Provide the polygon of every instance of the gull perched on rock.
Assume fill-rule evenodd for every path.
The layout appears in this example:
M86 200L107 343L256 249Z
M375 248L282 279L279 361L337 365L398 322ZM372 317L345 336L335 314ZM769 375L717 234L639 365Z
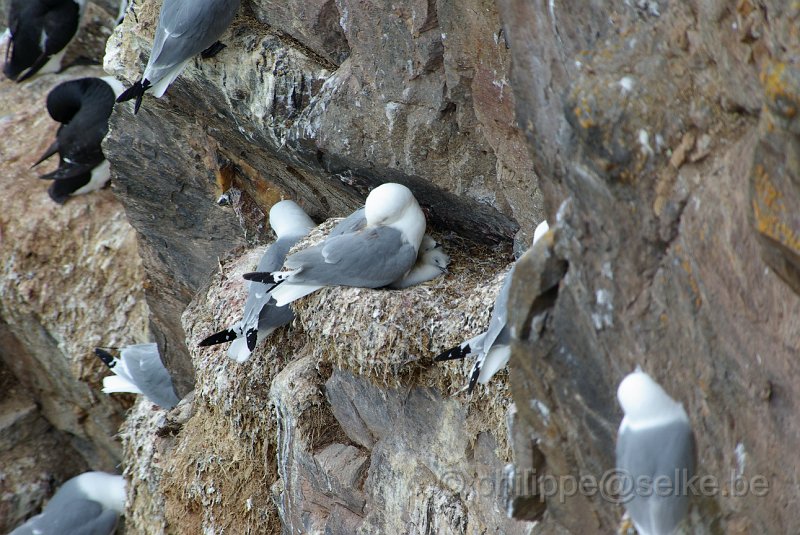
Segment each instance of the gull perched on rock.
M4 73L7 78L21 82L38 73L57 72L61 67L61 62L67 46L76 34L85 6L86 0L11 0L8 19L8 31L10 39L7 46L5 58Z
M117 99L118 103L136 98L134 113L138 112L144 93L150 89L156 98L162 97L167 88L180 74L192 58L201 53L206 57L210 57L223 48L221 44L217 41L232 21L240 5L240 0L164 0L161 9L149 60L141 79L136 82Z
M326 286L345 286L369 288L383 287L406 276L415 265L426 226L425 217L411 191L405 186L394 183L386 183L374 189L367 197L364 209L365 225L354 231L329 236L321 243L288 256L284 264L287 271L245 273L244 278L274 285L272 295L278 306L282 306Z
M435 361L442 361L467 358L467 356L476 355L476 359L469 376L467 390L470 394L477 383L485 384L501 369L507 364L511 354L510 341L510 330L507 324L507 308L510 288L514 270L514 265L505 278L500 290L495 300L488 327L486 331L436 356ZM533 245L549 230L547 222L543 220L535 229Z
M210 346L229 341L233 341L228 351L228 356L240 363L246 361L258 343L278 328L291 322L295 317L289 305L277 307L271 296L269 286L260 282L250 281L247 299L245 303L242 319L229 328L211 335L200 342L200 346ZM260 273L280 270L290 249L314 228L315 224L299 205L288 199L277 203L270 209L269 216L270 224L277 237L276 241L268 247L260 260L257 269Z
M401 278L388 285L390 289L403 289L429 281L446 273L451 258L443 250L440 244L429 235L425 233L419 248L417 260L413 268ZM330 233L329 237L336 236L357 231L363 229L366 225L365 209L361 208L337 224Z
M48 191L51 198L59 204L63 203L71 196L92 192L103 187L110 178L110 165L103 153L101 144L108 131L108 121L114 106L116 96L123 90L122 84L112 77L95 78L89 77L62 82L50 91L47 98L47 110L53 120L62 123L57 132L56 139L34 165L38 165L55 154L59 153L59 166L55 171L39 176L43 179L54 180Z
M623 492L620 497L639 535L671 535L687 515L690 497L688 483L694 475L696 454L694 438L688 417L682 405L673 399L647 374L638 369L625 377L618 387L617 397L625 414L618 432L616 455L617 470L623 478L621 485Z
M123 477L102 472L85 472L65 482L50 500L43 511L12 531L9 535L110 535L116 528L119 516L124 510L126 495L126 485Z
M152 402L165 409L170 409L180 402L174 390L171 377L161 360L156 343L146 343L126 346L121 350L119 359L114 357L106 351L100 348L95 348L95 354L116 374L103 379L103 393L130 393L143 394Z

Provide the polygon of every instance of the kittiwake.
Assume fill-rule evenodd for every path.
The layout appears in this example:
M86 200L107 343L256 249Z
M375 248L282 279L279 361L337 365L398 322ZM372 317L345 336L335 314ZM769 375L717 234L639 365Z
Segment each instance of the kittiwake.
M85 472L69 480L62 485L39 514L31 518L11 532L10 535L111 535L116 528L119 516L124 511L126 496L126 484L123 477L102 472Z
M476 383L485 384L501 369L507 364L511 354L510 341L510 329L507 324L507 307L510 288L515 266L512 266L505 278L500 290L495 300L488 327L486 331L440 354L434 358L436 362L457 359L462 359L472 355L476 355L476 359L469 376L468 384L466 388L470 394L473 390ZM533 245L549 230L547 222L543 221L535 228Z
M76 34L85 6L86 0L11 0L8 19L10 39L6 49L4 71L7 78L21 82L40 72L44 73L60 71L61 62L67 46Z
M63 82L51 90L47 98L47 111L55 121L62 123L57 132L56 139L34 165L34 167L55 154L59 153L59 166L55 171L39 176L43 179L54 180L47 192L55 202L62 204L71 196L92 192L103 187L110 179L110 165L103 153L101 144L108 131L108 121L115 102L116 95L120 94L123 88L121 83L112 77L95 78L89 77Z
M617 470L621 477L620 484L623 493L619 496L639 534L644 535L671 535L686 516L690 500L688 483L694 475L696 458L695 442L689 419L682 405L673 399L647 374L637 367L636 371L626 376L619 385L617 396L625 415L619 428L616 451Z
M424 234L418 253L417 261L412 269L400 279L392 282L388 287L394 289L402 289L429 281L446 273L451 258L443 250L440 244L429 235ZM361 208L342 220L334 227L329 236L336 236L361 230L366 226L365 209Z
M150 89L156 98L162 97L168 87L180 74L192 58L204 51L218 50L218 39L230 24L239 8L240 0L164 0L161 9L149 60L142 77L117 98L118 103L136 98L134 113L138 112L144 93Z
M289 305L277 307L270 293L270 286L252 280L249 284L248 294L242 319L229 328L211 335L200 342L199 346L209 346L229 341L233 341L228 350L228 356L240 363L246 361L258 343L278 328L291 322L295 317ZM314 228L315 224L299 205L290 200L277 202L270 210L269 215L270 224L277 237L276 241L268 247L258 264L257 270L262 273L280 270L290 249Z
M245 279L276 285L271 294L280 307L326 286L345 286L375 288L386 286L406 276L416 263L419 249L426 227L425 217L411 191L405 186L394 183L386 183L374 189L367 197L364 209L365 225L357 230L329 236L322 243L290 255L283 264L287 271L245 273Z
M174 390L171 377L161 360L158 349L157 344L153 343L127 345L120 352L120 356L116 358L106 351L100 348L95 348L95 354L116 374L103 379L103 393L135 393L142 394L154 403L165 409L171 409L180 401Z

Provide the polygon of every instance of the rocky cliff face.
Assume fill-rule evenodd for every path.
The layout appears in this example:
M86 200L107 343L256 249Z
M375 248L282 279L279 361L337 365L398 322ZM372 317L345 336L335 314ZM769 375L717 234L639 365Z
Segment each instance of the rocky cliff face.
M700 472L722 488L696 500L690 527L696 533L788 532L798 524L795 450L798 443L797 358L800 337L797 112L800 101L798 7L786 2L548 2L383 2L246 0L215 59L193 61L162 100L146 97L138 116L127 105L117 106L104 150L112 163L113 189L59 208L26 206L24 213L47 214L33 222L16 215L2 220L6 280L0 311L8 383L32 384L21 364L55 352L85 356L90 346L146 337L145 316L184 401L169 414L139 400L122 426L123 462L131 482L127 519L137 533L485 533L595 533L615 530L623 510L613 494L543 487L545 481L597 480L613 467L614 438L621 416L614 394L619 380L639 363L687 407L697 436ZM245 297L241 274L253 268L269 235L264 214L280 197L296 199L318 221L346 214L361 203L370 187L389 180L405 183L416 193L438 238L454 259L448 277L402 292L328 288L299 302L295 324L279 331L241 366L227 359L224 348L197 349L198 340L235 320ZM115 460L119 402L97 397L83 403L88 387L48 364L37 381L32 394L15 396L8 429L41 429L40 439L72 444L76 464ZM432 365L430 357L484 328L503 275L545 214L553 229L517 266L509 311L516 341L509 369L470 397L458 392L472 363ZM103 67L128 82L139 78L148 54L160 2L142 0L109 39ZM85 412L71 420L53 408L61 393ZM730 486L759 477L767 481L767 497ZM65 294L98 306L98 316L80 316L80 307L59 293ZM21 177L32 156L19 149L11 165ZM110 243L98 221L114 221L112 253L97 244ZM139 257L112 194L121 202L137 239ZM71 237L49 246L48 237L65 227ZM213 201L230 187L232 204L223 208ZM25 118L14 115L2 124L22 125ZM130 288L128 300L115 297L122 287Z

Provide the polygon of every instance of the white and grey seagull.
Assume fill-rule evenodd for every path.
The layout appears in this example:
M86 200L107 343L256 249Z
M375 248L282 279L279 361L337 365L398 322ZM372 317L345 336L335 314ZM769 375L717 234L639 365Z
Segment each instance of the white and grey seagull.
M240 363L246 361L259 342L265 338L276 329L291 322L294 318L294 314L289 305L277 306L270 293L270 286L252 280L249 284L248 295L244 308L242 319L229 328L210 335L200 342L199 346L204 347L232 341L228 351L228 356ZM277 237L276 241L268 247L258 264L257 271L262 272L278 271L283 264L290 249L314 228L315 224L299 205L290 200L285 200L274 204L269 213L269 222Z
M110 535L116 528L120 514L124 511L126 496L126 485L123 477L102 472L86 472L69 480L62 485L40 513L13 530L9 535Z
M192 58L201 53L206 57L212 56L222 48L218 40L232 21L240 5L240 0L164 0L161 9L149 60L141 79L135 83L117 98L117 103L136 99L134 113L138 112L144 93L149 89L156 98L162 97L168 87L180 74Z
M687 515L690 498L688 483L694 475L696 460L696 446L689 419L682 405L669 396L648 374L637 368L634 372L626 376L619 385L617 395L625 415L618 430L616 453L617 470L623 479L620 486L623 491L620 497L639 535L671 535Z
M244 274L245 279L275 285L271 292L278 306L282 306L326 286L345 286L369 288L378 288L386 286L406 276L415 265L426 226L425 217L411 191L405 186L395 183L386 183L372 190L366 200L364 210L365 225L354 225L343 229L342 233L329 236L321 243L288 256L284 264L286 271L258 272Z
M164 366L161 360L157 345L152 343L123 346L118 359L101 348L95 348L95 353L108 367L114 374L103 379L103 393L131 393L142 394L152 402L165 409L169 409L175 406L180 401L175 393L169 372Z
M450 262L450 257L444 251L439 243L434 240L429 234L425 234L420 245L417 260L413 268L401 278L389 284L387 288L396 289L402 289L426 282L447 273L447 267ZM336 236L357 231L363 229L366 225L365 209L361 208L342 220L334 227L329 236Z
M507 324L507 308L510 288L515 266L512 266L505 278L500 290L495 300L487 330L455 347L441 353L433 359L437 362L458 359L463 359L469 356L476 355L476 359L469 376L467 390L470 394L477 383L485 384L501 369L508 363L511 351L510 345L510 329ZM533 245L549 230L547 222L543 220L535 229Z

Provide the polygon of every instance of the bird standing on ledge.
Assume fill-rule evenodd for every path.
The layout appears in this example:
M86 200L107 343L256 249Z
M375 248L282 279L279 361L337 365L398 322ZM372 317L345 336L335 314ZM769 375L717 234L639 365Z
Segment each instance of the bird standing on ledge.
M240 0L164 0L161 10L150 57L142 78L118 97L117 102L123 102L136 99L134 113L138 112L144 93L150 89L156 98L162 97L167 88L180 74L191 59L198 54L203 53L204 57L211 57L224 47L217 40L231 23L240 5Z

